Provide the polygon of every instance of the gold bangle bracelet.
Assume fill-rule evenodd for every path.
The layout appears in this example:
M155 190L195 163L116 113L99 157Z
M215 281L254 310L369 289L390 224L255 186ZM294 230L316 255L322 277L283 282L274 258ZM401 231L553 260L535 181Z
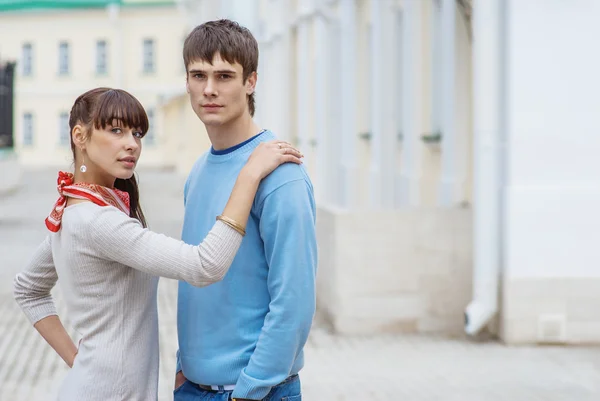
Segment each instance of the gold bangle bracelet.
M243 236L245 236L246 232L244 227L234 220L226 216L220 215L215 218L220 221L221 221L239 233Z

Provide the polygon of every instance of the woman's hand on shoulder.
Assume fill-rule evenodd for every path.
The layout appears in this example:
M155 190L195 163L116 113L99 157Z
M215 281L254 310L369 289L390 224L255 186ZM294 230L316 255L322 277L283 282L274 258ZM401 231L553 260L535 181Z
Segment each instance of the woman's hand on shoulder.
M279 166L284 163L289 163L302 164L303 154L289 143L281 140L274 140L260 143L252 153L247 162L244 169L257 179L262 180Z

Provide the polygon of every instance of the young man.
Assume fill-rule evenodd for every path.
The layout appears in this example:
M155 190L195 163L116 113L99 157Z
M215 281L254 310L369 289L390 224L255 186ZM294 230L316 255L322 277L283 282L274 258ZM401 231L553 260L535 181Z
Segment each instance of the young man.
M260 183L241 247L225 279L207 288L195 288L183 282L179 283L177 374L175 384L175 400L302 400L298 374L304 363L303 348L308 336L315 310L315 281L317 258L315 227L315 204L312 185L302 165L285 164L278 168ZM225 204L240 170L256 145L276 138L269 130L261 130L252 120L255 108L254 93L257 80L258 46L250 31L229 20L208 22L195 28L186 39L183 52L187 75L187 87L192 107L206 127L212 146L211 150L199 158L189 176L184 189L185 209L183 241L196 245L208 232Z

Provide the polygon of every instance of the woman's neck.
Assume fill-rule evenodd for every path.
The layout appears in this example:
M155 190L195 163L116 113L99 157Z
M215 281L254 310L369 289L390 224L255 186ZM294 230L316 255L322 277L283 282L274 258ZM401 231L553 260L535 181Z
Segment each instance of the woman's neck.
M84 173L77 169L74 174L74 183L82 183L93 184L102 186L110 188L114 188L115 178L113 177L95 174L89 169Z

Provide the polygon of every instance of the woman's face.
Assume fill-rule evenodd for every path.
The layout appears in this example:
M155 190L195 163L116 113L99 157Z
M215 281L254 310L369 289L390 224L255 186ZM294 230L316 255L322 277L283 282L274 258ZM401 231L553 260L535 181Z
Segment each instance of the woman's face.
M94 183L109 187L113 187L115 179L128 179L132 177L141 153L142 147L141 139L144 135L141 129L128 127L115 119L103 129L93 128L91 134L85 140L82 162L86 165L86 171L82 176L86 182Z

